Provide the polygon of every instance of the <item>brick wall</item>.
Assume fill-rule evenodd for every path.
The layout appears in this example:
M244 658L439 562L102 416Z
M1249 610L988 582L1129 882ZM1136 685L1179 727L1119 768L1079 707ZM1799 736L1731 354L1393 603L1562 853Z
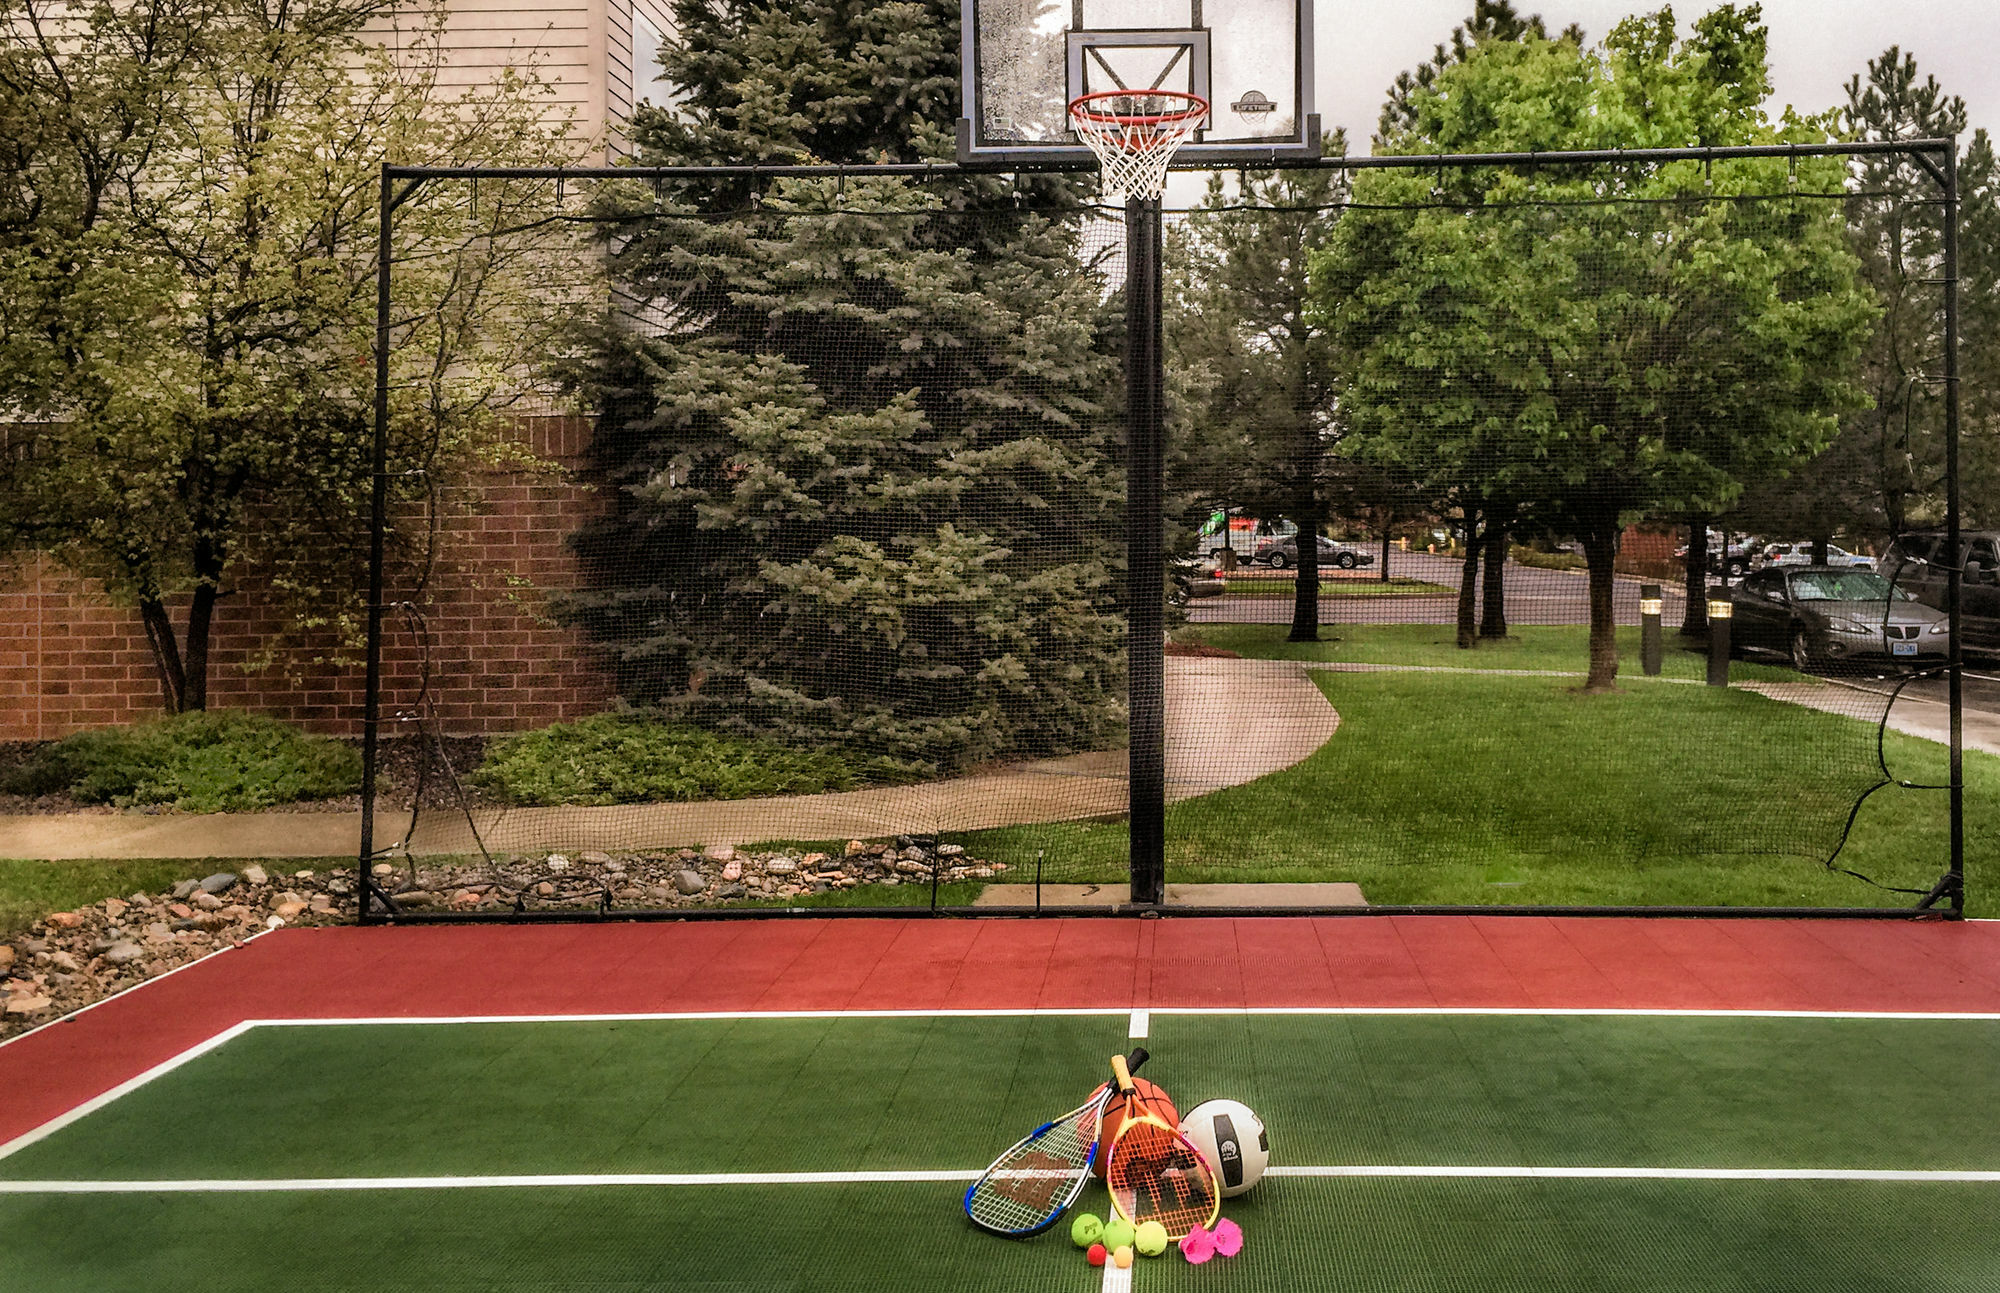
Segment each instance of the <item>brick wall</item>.
M569 587L576 573L564 540L596 507L592 491L561 473L496 473L477 482L446 508L438 564L426 604L432 696L447 734L490 734L518 730L599 711L611 700L610 682L581 636L548 622L533 589ZM44 740L159 714L159 680L137 612L108 602L99 587L40 558L0 571L0 740ZM285 621L249 579L217 604L210 676L210 706L268 713L324 734L354 736L361 731L363 674L359 651L340 653L333 641L308 642L263 662ZM400 614L385 620L383 714L411 713L420 695L425 651ZM582 418L537 418L523 425L524 436L538 456L558 464L575 462L589 432Z

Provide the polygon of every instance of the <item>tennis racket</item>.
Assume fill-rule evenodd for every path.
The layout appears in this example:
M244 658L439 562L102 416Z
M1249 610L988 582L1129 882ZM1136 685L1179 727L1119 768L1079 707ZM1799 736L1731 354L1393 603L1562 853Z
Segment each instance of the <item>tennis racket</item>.
M967 1190L962 1201L967 1217L979 1228L1005 1237L1025 1237L1039 1234L1055 1224L1083 1190L1096 1157L1101 1115L1116 1086L1106 1081L1079 1107L1035 1129L999 1156ZM1114 1057L1114 1070L1127 1073L1143 1064L1149 1055L1142 1047L1125 1056Z
M1130 1098L1135 1090L1122 1056L1111 1060L1119 1090L1127 1095L1126 1120L1110 1145L1105 1180L1117 1213L1135 1226L1151 1220L1161 1223L1171 1240L1180 1240L1197 1227L1211 1227L1220 1213L1220 1192L1213 1170L1198 1148L1148 1108Z

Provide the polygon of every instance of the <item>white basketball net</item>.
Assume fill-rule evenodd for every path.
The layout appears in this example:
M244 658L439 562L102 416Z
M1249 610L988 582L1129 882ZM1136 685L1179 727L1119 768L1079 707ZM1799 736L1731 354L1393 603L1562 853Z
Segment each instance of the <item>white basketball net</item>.
M1100 161L1104 189L1138 198L1159 198L1163 193L1169 164L1181 145L1194 135L1208 114L1208 105L1200 96L1174 91L1142 90L1103 92L1080 97L1068 105L1073 128Z

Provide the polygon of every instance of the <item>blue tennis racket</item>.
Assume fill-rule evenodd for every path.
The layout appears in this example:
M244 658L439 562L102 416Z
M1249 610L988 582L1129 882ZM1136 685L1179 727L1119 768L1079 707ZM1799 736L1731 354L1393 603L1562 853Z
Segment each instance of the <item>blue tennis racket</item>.
M1098 1138L1102 1112L1118 1088L1115 1082L1105 1082L1082 1105L1037 1128L1001 1154L965 1192L963 1204L967 1216L978 1228L1007 1237L1027 1237L1047 1231L1074 1202L1089 1180L1099 1145ZM1127 1073L1143 1065L1149 1054L1141 1047L1124 1058Z

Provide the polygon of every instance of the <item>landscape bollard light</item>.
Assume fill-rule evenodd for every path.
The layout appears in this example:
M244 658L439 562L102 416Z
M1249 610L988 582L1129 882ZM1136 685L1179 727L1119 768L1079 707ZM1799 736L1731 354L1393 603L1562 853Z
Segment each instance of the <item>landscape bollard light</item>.
M1641 586L1639 602L1642 628L1641 655L1643 673L1648 676L1658 676L1662 670L1662 653L1661 620L1663 608L1661 585L1647 584Z
M1732 609L1727 585L1710 586L1707 598L1707 611L1709 622L1709 651L1707 677L1707 685L1727 687L1729 679L1730 637Z

